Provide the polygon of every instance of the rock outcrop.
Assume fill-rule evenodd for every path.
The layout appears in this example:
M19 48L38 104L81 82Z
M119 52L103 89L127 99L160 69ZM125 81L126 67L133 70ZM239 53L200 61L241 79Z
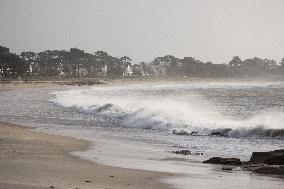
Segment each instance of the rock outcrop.
M201 136L202 134L196 131L194 131L190 132L182 129L181 130L173 129L172 132L172 134L179 135L186 135L197 136Z
M265 165L261 166L253 170L253 172L261 174L265 174L278 175L284 175L284 166L274 166Z
M228 128L224 128L226 129L220 129L212 131L209 135L214 136L228 137L229 133L232 129Z
M215 157L211 158L208 160L202 162L204 163L212 164L216 164L229 165L238 166L242 165L242 161L241 163L240 159L236 158L226 158L218 157Z
M216 157L210 158L210 159L203 162L203 163L218 164L236 166L241 166L241 169L244 170L253 172L261 174L282 175L284 175L284 149L280 149L282 150L276 150L268 152L253 152L251 157L249 161L247 162L241 162L240 159L234 158L228 158ZM226 168L222 168L222 170L229 170Z
M191 134L187 131L183 130L179 130L173 129L172 132L172 134L179 135L189 135Z
M250 160L245 164L259 164L276 165L284 165L284 151L283 149L281 150L276 150L268 152L253 152L251 157Z
M189 150L180 150L178 151L172 151L172 153L184 155L191 155L191 151Z

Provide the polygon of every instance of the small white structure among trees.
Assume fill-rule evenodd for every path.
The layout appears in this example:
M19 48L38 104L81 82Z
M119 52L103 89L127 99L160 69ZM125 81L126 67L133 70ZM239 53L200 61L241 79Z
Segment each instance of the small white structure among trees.
M95 68L94 73L95 76L102 77L107 77L108 69L107 65L103 65L105 66L100 68Z
M130 78L133 74L133 70L132 66L128 64L123 73L123 76L130 76Z

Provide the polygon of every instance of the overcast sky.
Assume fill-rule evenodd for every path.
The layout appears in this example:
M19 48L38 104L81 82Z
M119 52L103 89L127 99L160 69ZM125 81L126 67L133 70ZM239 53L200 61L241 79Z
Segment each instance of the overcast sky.
M160 0L85 0L79 1L59 0L0 0L0 45L9 47L12 52L31 51L39 52L48 49L68 49L76 47L92 53L98 50L103 50L114 56L130 56L135 62L144 61L150 61L155 57L170 54L181 58L185 56L192 56L204 61L210 60L214 63L221 63L228 62L233 56L238 55L242 58L254 57L271 58L280 61L284 56L284 0Z

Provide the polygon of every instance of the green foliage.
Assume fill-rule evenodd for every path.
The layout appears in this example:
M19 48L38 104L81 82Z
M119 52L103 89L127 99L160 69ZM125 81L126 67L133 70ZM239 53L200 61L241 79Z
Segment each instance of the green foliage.
M234 56L228 64L214 64L210 62L205 63L191 57L184 57L182 60L172 55L168 55L154 58L152 62L146 63L144 62L132 65L132 61L130 57L126 56L120 57L114 57L103 51L97 51L93 54L84 52L83 50L76 48L72 48L68 51L64 50L48 50L38 53L27 51L29 52L22 52L19 56L10 52L8 48L0 46L0 75L2 78L31 77L55 77L59 76L74 77L79 77L87 75L89 77L98 77L100 76L112 78L120 78L129 66L132 68L134 76L141 77L212 77L248 77L263 76L269 74L284 74L284 57L279 65L273 60L256 58L241 60L239 56ZM82 69L86 70L86 73L82 73Z
M0 74L2 78L11 78L16 79L14 78L26 76L28 68L28 64L19 56L10 52L8 48L0 46Z

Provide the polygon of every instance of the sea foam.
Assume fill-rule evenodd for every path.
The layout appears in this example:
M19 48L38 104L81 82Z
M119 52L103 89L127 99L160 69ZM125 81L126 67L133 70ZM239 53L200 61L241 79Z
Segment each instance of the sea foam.
M117 126L153 129L169 130L174 129L184 129L190 132L196 131L207 134L214 130L230 128L228 135L234 137L238 137L255 135L270 136L283 136L284 112L278 107L267 107L256 112L252 112L250 116L245 118L236 117L233 113L229 115L224 114L216 102L208 98L202 91L218 90L218 95L222 96L222 90L246 90L250 93L250 89L255 88L279 87L280 83L251 83L247 84L237 83L232 84L228 83L211 83L207 84L201 83L196 83L192 84L140 84L116 86L106 86L100 87L80 88L66 91L54 92L54 98L50 100L54 103L67 109L75 109L81 113L107 117L116 121ZM223 106L228 106L225 101Z

